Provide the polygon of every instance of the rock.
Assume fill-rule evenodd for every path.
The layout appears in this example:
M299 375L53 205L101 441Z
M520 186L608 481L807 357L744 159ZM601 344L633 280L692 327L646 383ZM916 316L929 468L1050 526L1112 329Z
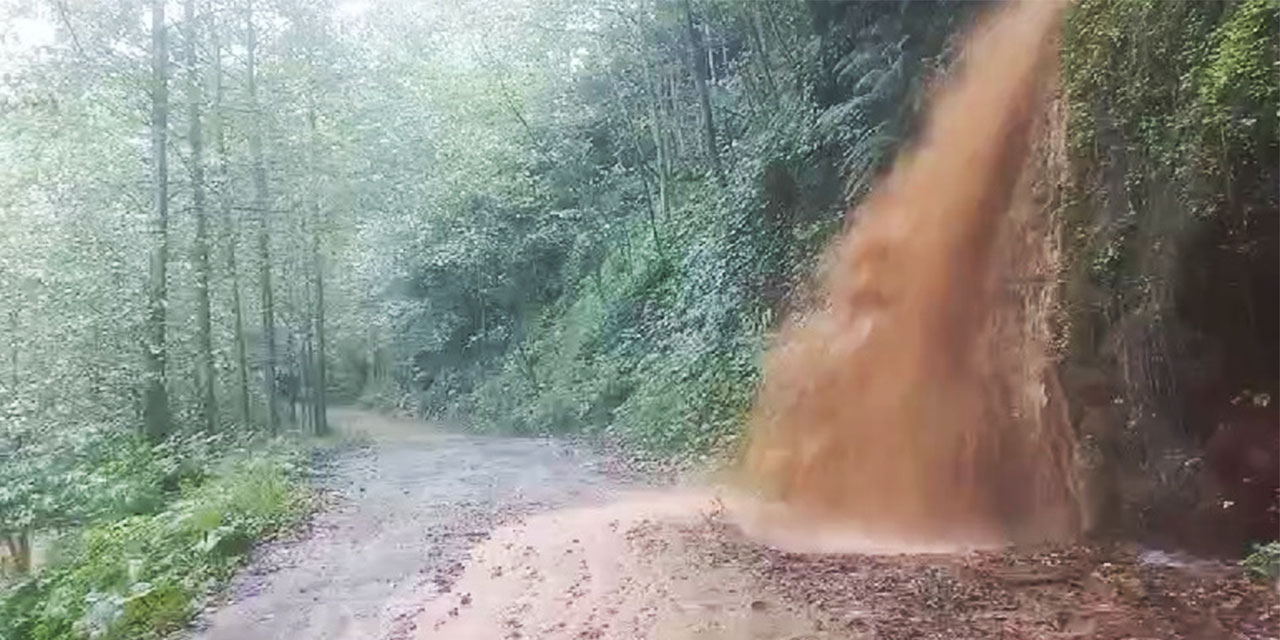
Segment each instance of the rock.
M1086 577L1083 582L1083 589L1086 594L1107 600L1112 600L1116 598L1118 594L1115 588L1100 572L1095 570Z

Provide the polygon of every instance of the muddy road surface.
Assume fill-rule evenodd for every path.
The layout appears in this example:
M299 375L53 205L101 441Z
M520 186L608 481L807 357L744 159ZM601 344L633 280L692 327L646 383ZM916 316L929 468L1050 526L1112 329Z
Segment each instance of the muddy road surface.
M749 539L738 525L750 503L718 489L644 486L610 458L559 441L453 435L415 421L339 409L332 420L347 432L367 434L369 444L339 453L322 481L335 498L298 540L267 546L234 582L225 602L204 614L193 637L203 640L311 639L580 640L755 640L945 638L1124 638L1280 639L1280 599L1272 585L1246 578L1238 566L1124 545L973 551L959 553L867 554L782 551Z
M192 637L198 640L364 640L413 637L414 618L426 602L455 579L474 544L486 538L496 526L517 521L521 516L564 506L594 504L610 499L622 484L607 459L568 444L541 439L472 436L449 433L417 421L349 409L333 409L329 415L339 430L358 436L363 444L343 449L322 471L321 488L331 493L330 506L317 515L309 530L299 540L271 545L261 550L245 571L235 579L222 604L201 616Z

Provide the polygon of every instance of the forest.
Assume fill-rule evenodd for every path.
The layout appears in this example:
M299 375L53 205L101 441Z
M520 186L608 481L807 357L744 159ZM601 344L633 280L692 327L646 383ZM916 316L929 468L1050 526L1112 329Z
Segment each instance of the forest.
M922 112L958 53L961 34L991 2L809 0L459 0L452 2L357 0L10 0L0 5L0 595L0 639L163 637L183 627L262 542L294 529L318 506L310 484L317 463L342 443L328 416L336 405L404 412L481 433L586 437L652 460L730 460L743 448L764 352L789 316L814 304L813 274L823 269L826 246L855 222L848 214L919 134ZM1043 332L1095 505L1095 530L1161 539L1277 572L1277 401L1280 397L1280 1L1077 0L1061 25L1049 129L1057 136L1034 227L1053 249L1012 295L1051 301Z

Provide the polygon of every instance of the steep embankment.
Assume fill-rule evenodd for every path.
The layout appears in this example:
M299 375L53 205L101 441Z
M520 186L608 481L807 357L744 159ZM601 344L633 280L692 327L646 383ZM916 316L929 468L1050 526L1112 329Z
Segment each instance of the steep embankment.
M1240 554L1250 540L1274 539L1280 529L1277 484L1280 479L1280 416L1274 404L1280 387L1280 271L1280 175L1277 118L1280 102L1280 4L1272 0L1214 3L1111 2L1083 0L1067 16L1062 39L1062 104L1066 111L1065 172L1058 175L1047 201L1060 245L1061 310L1057 324L1061 378L1090 482L1096 524L1207 552Z

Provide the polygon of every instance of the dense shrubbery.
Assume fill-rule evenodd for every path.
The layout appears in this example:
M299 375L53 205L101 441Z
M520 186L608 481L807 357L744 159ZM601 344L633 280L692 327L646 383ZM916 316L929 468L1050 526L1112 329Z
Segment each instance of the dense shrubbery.
M217 438L187 438L152 447L138 440L98 441L96 446L109 448L94 465L78 465L72 502L77 505L99 504L73 524L37 530L44 556L32 571L0 582L0 639L138 638L159 637L182 627L196 610L200 599L230 575L254 542L297 523L306 511L309 493L301 479L306 463L299 448L285 441L230 442ZM39 483L42 474L30 478Z
M440 211L425 243L403 257L409 279L384 304L392 318L390 364L422 410L488 428L525 433L568 431L605 432L656 452L700 451L734 444L758 376L758 357L771 330L802 300L804 283L829 237L842 226L849 190L863 189L909 132L926 76L944 57L948 37L971 11L967 5L939 3L903 5L696 2L648 6L546 5L523 20L555 25L576 9L592 14L594 34L546 41L537 33L518 32L512 66L530 70L515 107L517 146L471 145L463 154L485 153L485 166L507 166L490 179L450 183L456 213ZM557 58L562 50L591 52L576 69L542 67L532 61ZM498 78L500 100L514 92ZM510 128L510 113L489 127Z

